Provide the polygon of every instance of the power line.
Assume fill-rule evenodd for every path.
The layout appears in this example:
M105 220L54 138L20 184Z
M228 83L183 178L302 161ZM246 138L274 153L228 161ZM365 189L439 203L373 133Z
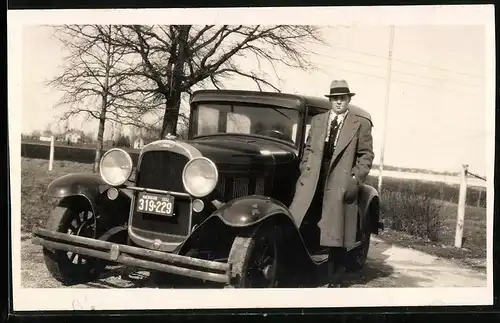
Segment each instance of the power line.
M484 76L465 72L452 70L426 64L409 61L405 60L397 59L393 59L393 61L395 61L407 64L419 66L444 71L451 73L462 75L470 76L471 77L484 79ZM344 47L332 45L330 45L330 47L345 51L364 55L383 59L387 59L387 57L380 55L373 54Z
M442 81L450 83L453 83L466 86L471 87L479 88L479 86L461 82L449 80L448 79L433 77L415 74L414 73L406 72L395 69L393 69L393 72L401 74L404 74L418 77L425 78L429 79Z
M355 60L353 60L342 58L337 57L320 53L315 53L316 55L337 60L354 63L355 64L366 66L378 68L384 68L383 66L377 65L367 63Z
M463 86L479 88L479 86L468 83L461 82L447 79L445 78L441 78L422 75L409 72L403 71L397 69L393 69L392 72L395 73L413 76L422 78L435 80L458 84ZM340 58L329 55L323 54L316 54L323 57L324 57L333 59L352 63L364 66L367 66L376 68L383 69L384 67L377 65L367 63L354 60Z
M453 93L461 93L461 94L465 93L471 95L478 95L478 92L462 91L446 89L441 89L434 86L429 85L425 84L420 84L412 82L402 80L392 79L391 82L395 83L406 84L419 87L432 89L437 91ZM381 79L386 79L382 76L376 75L374 74L361 72L349 69L340 68L334 67L333 69L350 73L362 75L374 78ZM321 73L326 74L328 74L324 71L321 71Z
M373 78L384 79L384 77L377 75L369 73L360 72L348 69L346 69L334 67L334 69L342 71L344 71L356 74L372 77ZM321 71L321 73L327 74L329 74L324 71Z
M444 92L459 93L466 93L472 95L476 95L480 94L478 92L462 91L445 89L441 89L434 86L429 85L419 84L411 82L400 80L393 80L393 82L398 83L407 84L420 87L432 89L438 91Z

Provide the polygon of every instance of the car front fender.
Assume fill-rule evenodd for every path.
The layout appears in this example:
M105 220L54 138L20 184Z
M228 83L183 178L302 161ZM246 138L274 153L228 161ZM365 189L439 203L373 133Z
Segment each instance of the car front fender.
M222 254L230 249L235 237L239 235L245 235L253 231L255 228L264 223L275 226L275 238L279 241L287 243L287 259L295 259L299 262L312 263L312 260L308 253L304 242L294 219L286 206L280 202L268 197L255 195L237 198L221 206L195 228L184 242L175 250L180 254L185 254L192 250L200 249L207 250L222 250Z
M218 217L227 225L231 227L249 227L276 215L285 216L294 223L293 217L286 206L280 202L271 198L258 195L254 195L250 196L246 196L235 199L225 204L213 213L210 217Z
M52 197L60 198L64 198L76 196L82 196L89 202L93 212L96 212L97 198L103 193L111 187L101 179L98 175L86 173L72 173L59 177L50 183L47 188L47 194Z

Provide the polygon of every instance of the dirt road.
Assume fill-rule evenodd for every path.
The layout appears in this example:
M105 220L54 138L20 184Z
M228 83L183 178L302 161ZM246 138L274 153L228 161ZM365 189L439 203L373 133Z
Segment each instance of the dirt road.
M446 260L411 249L403 248L390 245L376 237L373 237L368 260L365 268L360 272L348 274L345 279L345 287L485 287L487 282L485 273L471 268L466 268ZM40 246L32 245L30 239L22 241L22 288L48 288L61 287L61 285L51 277L43 263ZM147 286L152 288L149 272L135 271L121 278L121 268L115 268L103 274L99 281L83 285L73 286L79 288L122 288ZM168 288L173 286L163 286Z

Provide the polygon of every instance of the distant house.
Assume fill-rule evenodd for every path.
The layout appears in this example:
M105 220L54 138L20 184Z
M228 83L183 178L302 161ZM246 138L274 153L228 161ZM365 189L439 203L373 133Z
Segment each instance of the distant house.
M142 149L144 146L144 140L142 138L138 138L134 140L133 147L135 149Z
M75 144L80 142L82 137L81 133L74 131L70 131L65 134L64 140L69 143Z
M42 132L41 137L51 137L53 134L51 131L47 130L46 130Z
M66 138L65 134L58 134L56 135L55 136L55 140L60 142L64 142Z

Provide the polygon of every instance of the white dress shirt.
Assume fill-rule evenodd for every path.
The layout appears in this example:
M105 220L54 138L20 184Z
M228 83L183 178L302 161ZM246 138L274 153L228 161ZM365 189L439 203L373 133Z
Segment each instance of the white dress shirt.
M336 115L339 129L337 132L335 140L334 145L336 145L339 137L341 127L342 127L346 116L348 112L348 110L341 114L337 114L332 110L330 110L329 114L328 125L327 123L328 130L327 128L326 142L330 141L329 140L329 136L331 131L331 123L333 120Z

